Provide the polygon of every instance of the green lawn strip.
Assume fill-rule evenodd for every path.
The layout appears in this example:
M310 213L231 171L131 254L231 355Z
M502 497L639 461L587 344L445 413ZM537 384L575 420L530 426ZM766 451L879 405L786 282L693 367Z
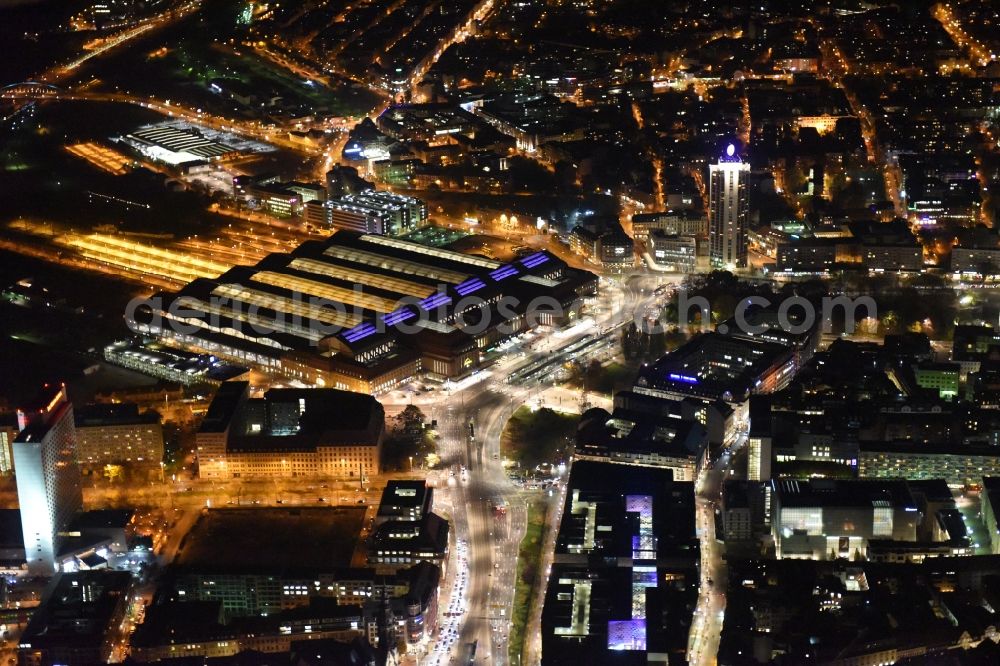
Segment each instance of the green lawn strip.
M509 658L511 662L519 664L523 650L528 617L535 600L538 571L544 537L545 515L545 503L539 500L529 502L526 530L519 547L516 575L514 600L511 620L512 624L509 643Z

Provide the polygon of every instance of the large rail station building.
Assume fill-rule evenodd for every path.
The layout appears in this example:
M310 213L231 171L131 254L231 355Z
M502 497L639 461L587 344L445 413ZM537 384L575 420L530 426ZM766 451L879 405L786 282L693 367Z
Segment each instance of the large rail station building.
M537 325L564 326L579 318L584 298L597 293L596 275L573 268L547 251L538 251L508 263L383 236L341 231L324 240L309 240L291 252L271 254L254 266L236 266L217 278L198 278L176 293L162 293L130 316L133 328L170 346L206 353L257 369L282 380L372 394L384 393L420 375L443 380L464 378L489 362L485 352L508 339Z

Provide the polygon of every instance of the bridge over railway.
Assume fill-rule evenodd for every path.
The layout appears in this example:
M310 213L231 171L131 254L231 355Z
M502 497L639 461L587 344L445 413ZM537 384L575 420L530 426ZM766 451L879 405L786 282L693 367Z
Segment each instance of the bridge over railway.
M33 81L26 81L24 82L16 83L0 88L0 99L7 99L24 100L54 98L64 92L60 87L48 83Z

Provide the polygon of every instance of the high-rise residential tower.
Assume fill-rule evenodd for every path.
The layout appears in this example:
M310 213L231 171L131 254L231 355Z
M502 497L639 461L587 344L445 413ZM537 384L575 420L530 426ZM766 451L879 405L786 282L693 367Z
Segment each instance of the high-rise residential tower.
M749 165L741 160L734 144L728 144L725 153L716 164L709 165L709 218L710 260L713 268L743 268L747 266L747 237L748 207L747 190Z
M47 386L35 403L18 411L19 434L12 445L25 550L29 573L33 575L51 575L56 572L56 561L59 545L59 535L82 508L81 475L77 459L75 426L72 404L68 401L64 385Z

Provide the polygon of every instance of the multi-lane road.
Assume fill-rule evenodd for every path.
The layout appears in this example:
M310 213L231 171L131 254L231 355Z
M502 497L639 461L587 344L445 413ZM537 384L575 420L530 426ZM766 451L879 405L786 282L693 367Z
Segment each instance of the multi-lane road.
M521 490L508 479L500 460L500 434L509 417L520 406L551 397L564 409L577 412L584 404L585 396L556 389L556 370L567 360L587 361L617 354L619 327L657 310L658 287L675 283L676 277L643 274L602 282L601 294L588 304L588 321L557 335L528 335L508 348L483 379L458 390L438 389L419 395L396 393L382 398L388 409L411 402L428 409L439 424L442 469L435 478L442 507L447 507L454 526L456 548L461 550L462 565L451 567L444 585L447 607L465 609L458 621L446 616L443 631L422 655L422 664L466 663L469 644L476 643L475 664L507 665L518 550L526 528L528 491ZM506 503L506 514L498 516L493 507L496 502ZM534 644L528 653L537 661L539 648ZM458 604L453 603L454 594L463 595ZM557 524L558 515L548 522Z
M512 614L518 547L526 529L527 513L525 494L510 482L501 466L499 445L502 428L513 411L528 399L529 387L503 386L494 381L468 388L466 396L454 396L438 410L438 418L442 419L440 451L445 470L438 485L447 496L457 540L466 544L467 583L458 589L464 598L460 606L466 610L454 638L442 637L448 643L446 649L437 648L430 651L424 664L460 663L472 643L477 644L475 663L503 665L507 663L509 620ZM496 503L506 503L506 514L500 515L495 509ZM449 571L449 578L461 575L463 570ZM445 589L455 589L446 582Z
M689 635L688 662L696 666L710 666L716 663L726 604L727 569L721 543L716 537L716 516L721 508L722 483L732 470L734 454L747 442L745 429L740 438L718 458L703 469L696 483L696 527L699 539L701 564L699 598Z

